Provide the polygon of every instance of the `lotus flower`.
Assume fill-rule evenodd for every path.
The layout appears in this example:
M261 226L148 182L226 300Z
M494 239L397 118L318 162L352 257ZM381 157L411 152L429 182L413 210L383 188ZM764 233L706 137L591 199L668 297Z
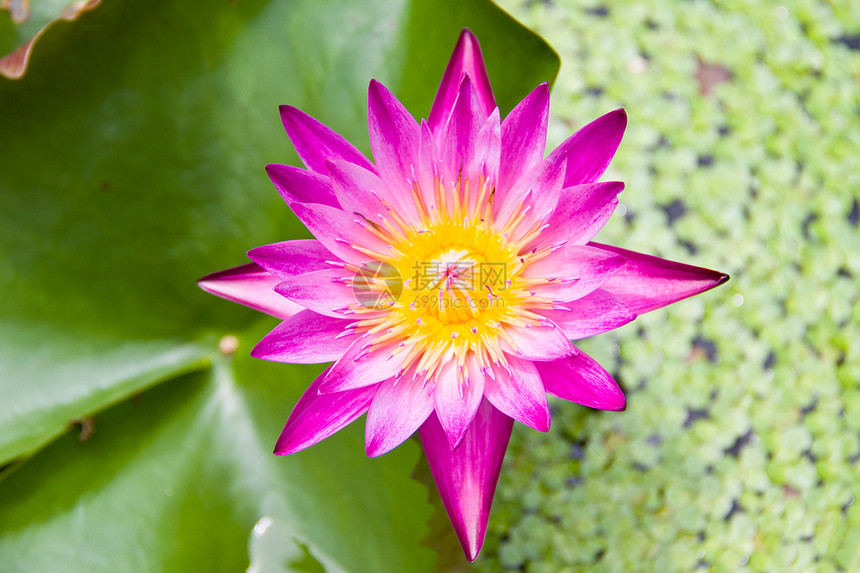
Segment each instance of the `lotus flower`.
M335 131L293 107L281 106L283 125L306 169L272 164L266 168L279 193L316 239L286 241L249 250L252 263L207 276L198 283L204 290L284 319L251 351L254 358L291 363L333 363L310 386L293 409L274 451L289 455L323 440L366 413L366 455L383 455L418 431L439 492L468 559L473 561L482 547L493 496L514 420L543 432L551 425L546 393L596 409L624 410L626 397L607 371L570 342L613 329L641 314L720 285L727 275L590 241L614 212L623 183L598 181L618 147L627 122L624 110L612 111L584 127L544 158L550 88L542 83L501 122L476 37L464 29L445 72L427 121L420 122L377 80L369 84L369 132L373 163Z

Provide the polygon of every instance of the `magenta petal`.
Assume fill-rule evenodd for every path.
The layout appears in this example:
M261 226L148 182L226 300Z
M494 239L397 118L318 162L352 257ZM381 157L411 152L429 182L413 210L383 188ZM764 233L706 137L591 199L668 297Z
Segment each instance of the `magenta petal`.
M549 102L549 89L547 83L542 83L513 109L501 124L501 157L498 184L499 189L506 191L524 174L536 165L544 157L546 142Z
M311 446L332 435L362 415L368 408L379 385L369 386L354 390L331 394L320 394L318 390L321 382L327 374L327 369L312 383L299 400L292 412L278 440L274 452L277 456L291 454Z
M581 298L562 304L563 309L551 310L537 310L536 312L551 320L563 330L567 338L574 340L596 335L617 328L634 320L637 315L615 296L605 290L598 289Z
M440 153L431 133L427 122L422 120L421 125L421 136L419 149L418 174L417 173L421 196L428 211L431 211L437 208L435 201L435 194L437 178L440 174L441 162L439 158Z
M315 237L330 251L343 261L361 264L372 258L352 248L353 244L377 251L388 252L388 246L366 230L363 225L363 221L359 215L348 213L339 209L323 205L304 204L294 203L291 207L295 214Z
M592 358L580 351L574 358L549 362L535 363L546 390L557 397L600 410L623 410L626 405L624 394L610 374Z
M437 378L437 383L434 393L436 415L448 438L450 447L455 449L459 445L472 421L481 402L484 386L484 377L475 363L470 364L468 371L459 372L455 361L451 360L442 367ZM467 374L469 379L464 379Z
M495 108L479 131L476 142L474 154L466 167L466 173L475 182L479 181L480 176L486 177L492 182L496 182L498 177L501 149L501 130L499 109ZM478 196L478 192L472 192L471 196L474 200L470 202L473 209Z
M625 258L592 246L576 245L566 245L550 253L542 259L530 264L524 269L522 276L529 278L560 278L564 279L583 278L593 274L603 274L618 266L623 266Z
M372 80L369 87L368 119L370 142L374 159L381 176L391 186L406 186L407 181L415 181L417 175L414 170L418 160L420 140L420 126L406 109L381 83Z
M528 208L527 216L518 228L521 234L528 229L532 222L539 220L545 220L556 207L560 197L565 175L565 162L558 157L550 157L534 166L530 171L523 175L511 189L506 192L497 189L499 204L496 209L497 218L500 223L506 223L515 212L520 203L524 203Z
M481 115L477 95L468 76L463 76L457 98L440 140L440 147L441 157L447 166L450 173L455 176L463 172L466 162L475 155L475 148L479 133L486 120L486 115Z
M556 208L546 221L547 227L531 246L540 246L556 244L564 242L568 244L585 244L599 232L611 217L618 203L617 195L623 190L624 184L620 182L600 182L568 187L562 190Z
M398 379L390 378L380 385L368 412L365 431L366 454L372 458L386 453L399 445L419 429L433 410L434 403L430 387L422 388L424 379L420 377L414 378L409 374Z
M461 79L464 73L468 75L475 90L483 118L488 117L496 105L485 67L478 40L468 29L464 29L461 33L443 76L428 118L428 123L434 134L440 135L442 127L446 125L457 98Z
M635 314L642 314L716 287L729 279L729 275L716 271L684 264L612 246L592 242L588 245L619 254L627 259L627 264L601 287L609 291L627 305Z
M504 330L517 346L513 350L513 354L527 360L548 361L575 356L577 350L567 338L562 329L550 323L546 326L519 327L507 326Z
M335 207L339 206L327 177L308 170L286 165L272 164L266 166L266 170L274 185L286 203L289 205L295 202L304 203L314 203L323 204Z
M389 194L383 181L375 174L351 163L343 161L328 162L328 167L331 183L338 202L346 213L359 213L371 220L378 221L377 215L382 214L385 210L379 198L384 198Z
M317 313L336 318L345 318L344 312L349 305L356 303L355 293L350 285L345 283L351 279L348 272L342 269L332 269L303 274L279 283L275 286L275 291L280 295L304 307Z
M511 374L500 368L494 369L495 378L487 376L483 394L495 407L505 414L536 430L544 432L548 431L550 424L550 413L545 390L537 369L533 362L508 357L508 363L511 369Z
M564 142L550 154L550 158L557 156L564 156L567 164L564 187L594 182L598 180L608 166L620 143L627 123L627 117L624 109L619 109L604 115L583 127Z
M353 342L356 335L342 336L351 321L324 316L308 310L303 310L281 323L261 340L251 352L251 356L260 359L287 363L310 364L334 361L341 357Z
M369 348L371 343L361 338L356 340L338 361L331 368L327 376L320 386L319 391L324 393L345 391L377 383L392 377L400 372L401 364L397 357L391 359L392 347Z
M263 312L279 318L285 319L304 309L299 305L290 301L279 295L273 290L280 280L256 264L250 263L240 266L210 274L200 279L197 283L204 291Z
M311 239L302 239L282 242L261 246L248 251L247 256L256 263L280 279L285 280L302 274L333 268L325 261L338 262L337 258L318 241Z
M368 170L375 171L373 164L359 151L342 136L307 114L291 106L283 105L279 107L284 127L300 158L309 169L320 174L326 175L326 160L342 159L363 167Z
M590 246L566 245L543 259L529 266L522 275L531 278L559 279L562 281L535 285L532 289L536 294L560 302L565 302L578 299L600 287L623 268L626 263L624 258Z
M465 436L456 450L451 449L447 436L435 415L431 415L419 431L430 469L445 507L468 559L473 562L482 548L494 493L514 421L496 409L488 401L483 400Z

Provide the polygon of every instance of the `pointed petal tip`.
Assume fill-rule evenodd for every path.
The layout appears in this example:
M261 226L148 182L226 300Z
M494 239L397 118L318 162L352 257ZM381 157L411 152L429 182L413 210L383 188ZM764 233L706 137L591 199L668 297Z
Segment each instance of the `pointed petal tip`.
M616 125L612 125L622 136L626 129L628 122L628 117L625 108L618 108L604 115L605 116L602 117Z
M255 359L275 362L290 363L291 361L285 360L283 356L279 357L278 353L273 351L271 342L265 338L253 347L249 353L250 357Z
M713 278L712 277L713 284L705 288L697 294L711 290L728 282L731 278L729 274L714 270L704 269L705 271L709 271Z
M467 46L471 44L475 46L479 46L479 42L476 35L472 32L470 28L464 27L461 31L458 37L454 52L456 53L457 49L463 46Z
M273 454L277 456L283 456L291 454L295 452L291 449L278 443L273 450Z
M608 400L597 409L615 412L621 412L626 411L627 405L626 397L620 387L618 390L618 395Z
M272 453L277 456L283 456L290 455L310 446L311 444L304 445L301 443L297 443L293 440L291 440L291 436L286 433L286 427L279 437Z
M468 37L472 39L476 39L476 37L469 27L468 26L463 28L462 27L460 34L460 38Z
M481 550L483 543L483 539L479 542L476 540L461 540L466 557L469 562L472 563L476 560Z
M260 345L259 343L253 347L251 350L249 354L252 358L261 359L263 359L262 353L259 349Z
M282 120L286 120L296 115L303 114L299 109L291 105L286 104L282 104L278 107Z
M456 431L447 428L443 428L445 431L447 440L451 450L455 450L459 447L462 442L465 435L465 429L460 431Z
M486 528L477 528L467 527L461 531L458 527L456 532L467 560L472 563L477 559L483 546L486 536Z
M379 457L388 453L398 446L392 446L388 444L383 440L377 439L373 439L365 442L365 450L367 457L372 458Z
M550 413L548 409L545 421L540 426L536 428L538 431L546 433L550 430L552 420Z
M713 274L713 282L711 285L704 288L696 294L701 294L708 291L718 287L730 281L731 278L729 274L711 270L710 272Z
M369 93L373 94L378 93L382 90L388 91L382 83L375 79L371 79L368 85L368 89Z
M222 281L224 277L230 269L226 269L224 270L210 273L198 279L196 283L198 287L205 291L214 294L218 294L212 290L218 283Z
M367 457L372 458L378 457L386 452L381 448L379 443L375 441L370 442L366 442L365 447L365 452Z

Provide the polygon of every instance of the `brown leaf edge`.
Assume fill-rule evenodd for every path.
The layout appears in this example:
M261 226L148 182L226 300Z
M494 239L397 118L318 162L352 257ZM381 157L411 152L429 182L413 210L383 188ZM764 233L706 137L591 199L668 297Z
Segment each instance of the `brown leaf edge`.
M71 21L75 20L81 15L94 9L100 4L102 0L81 0L70 4L64 9L60 17L48 23L42 28L26 43L0 59L0 75L13 80L21 78L25 74L33 47L39 38L52 26L60 20Z

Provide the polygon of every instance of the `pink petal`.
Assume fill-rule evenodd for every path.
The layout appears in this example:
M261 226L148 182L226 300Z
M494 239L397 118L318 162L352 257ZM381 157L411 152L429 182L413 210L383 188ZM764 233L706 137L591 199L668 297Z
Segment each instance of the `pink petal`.
M592 408L604 410L623 410L626 405L624 394L610 375L592 358L580 351L575 357L551 362L535 363L544 385L546 391L560 398L578 403Z
M483 393L484 377L472 359L466 372L459 372L453 359L442 367L437 380L437 384L434 393L436 415L446 434L451 448L456 449L463 438L479 407ZM468 376L468 381L463 377Z
M372 80L369 87L368 119L370 142L376 164L381 176L390 187L406 189L418 177L415 168L419 158L420 126L406 109L381 83ZM409 208L413 202L406 192L399 206L403 215L403 208ZM407 213L412 214L415 206Z
M484 392L485 397L500 411L509 416L536 430L544 432L548 431L550 424L550 413L544 387L535 364L530 361L520 360L513 357L507 357L512 372L510 376L504 369L498 368L494 370L495 378L488 376L485 383Z
M435 197L435 192L439 171L442 170L442 164L440 158L440 153L431 133L428 124L422 120L421 127L421 136L419 149L418 176L419 189L425 206L430 211L436 208Z
M384 243L366 230L360 216L324 205L294 203L290 206L295 214L315 237L330 251L342 260L358 264L365 263L373 258L354 249L351 245L358 245L378 252L389 253L389 247Z
M456 101L461 79L464 73L468 75L475 89L479 105L483 118L487 118L496 106L486 71L478 40L468 29L464 29L461 33L443 76L428 118L428 123L434 134L441 135L441 130L446 124Z
M374 384L395 376L401 369L401 362L396 357L390 358L393 347L387 346L373 349L369 348L371 343L361 338L354 342L344 354L332 367L319 389L321 393L340 392Z
M575 245L566 245L555 250L543 258L527 265L522 272L522 276L528 278L561 278L565 279L580 278L585 278L593 274L603 274L625 263L624 257L612 254L593 246Z
M434 414L420 428L420 436L432 474L448 514L468 559L474 561L482 547L494 493L514 421L496 409L488 401L484 400L458 448L452 451L445 431Z
M320 122L296 108L283 104L280 108L281 116L284 127L300 158L309 169L323 175L327 174L325 160L341 159L354 163L371 171L375 171L373 164L359 151L343 137Z
M281 323L258 343L251 352L252 357L260 359L287 363L310 364L335 361L342 356L355 339L356 335L342 336L351 321L324 316L304 309Z
M302 239L282 242L261 246L248 251L247 256L256 263L281 280L286 280L298 275L321 270L328 270L332 268L326 261L338 262L337 257L325 248L319 241L311 239Z
M275 455L287 455L309 447L332 435L362 415L368 408L379 385L368 386L358 389L332 394L320 394L318 390L321 382L329 371L327 369L316 379L301 397L292 412L278 440L274 451Z
M598 233L612 216L618 203L617 195L623 190L624 184L620 182L599 182L569 187L562 190L556 208L546 222L548 226L530 246L541 246L563 243L570 244L585 244Z
M602 116L582 128L564 142L550 154L551 158L555 156L563 156L567 164L564 187L594 182L598 180L608 166L620 143L627 123L626 113L623 109L619 109Z
M430 387L421 387L425 379L408 374L398 379L390 378L380 385L368 412L365 434L366 452L368 456L375 457L386 453L399 445L419 429L433 410L434 403Z
M498 203L496 209L498 223L507 223L519 204L523 203L528 209L524 222L519 225L517 236L526 232L534 221L547 219L558 204L565 175L565 162L560 157L550 157L534 166L529 172L525 173L507 193L498 190Z
M279 318L285 319L302 310L301 306L286 299L276 293L273 289L280 280L256 264L250 263L222 271L210 274L197 281L198 286L205 291L215 295L244 305Z
M285 202L289 205L295 202L304 203L318 203L338 207L338 203L333 192L328 178L308 170L286 165L272 164L266 166L266 170L273 183Z
M600 287L623 268L626 263L624 257L613 255L591 246L566 245L543 259L530 265L523 271L522 276L530 278L545 278L549 283L536 285L531 289L539 296L547 297L555 301L565 302L578 299ZM561 279L561 282L550 283L549 279Z
M378 222L378 215L384 213L385 209L380 201L380 197L385 198L389 193L385 183L375 174L351 163L343 161L334 161L327 164L334 193L343 210L348 213L360 213L368 219Z
M642 314L711 289L729 280L729 275L716 271L684 264L599 243L588 243L591 246L622 255L627 259L627 263L621 270L602 286L622 301L636 314Z
M357 303L355 293L351 285L347 284L351 279L349 272L342 269L331 269L303 274L277 284L274 289L278 294L304 307L317 313L336 318L346 318L344 312L348 306Z
M563 303L563 309L551 310L536 310L536 312L549 319L563 330L567 338L574 340L596 335L619 327L635 319L636 315L628 307L612 294L605 290L598 289L575 301Z
M506 326L505 331L516 345L512 353L521 358L539 361L548 361L575 356L577 350L569 341L561 328L550 323L546 326L518 327Z
M481 176L485 177L496 183L500 166L501 142L501 130L499 110L495 108L479 131L473 156L467 165L466 170L473 182L477 182ZM472 199L477 199L478 194L474 189L471 194Z
M441 157L447 166L450 173L455 177L464 172L468 162L474 155L479 132L486 121L486 115L482 115L479 105L477 95L468 76L463 76L460 85L457 98L448 121L444 128L440 142ZM467 173L462 174L466 177Z
M498 188L503 193L512 187L522 175L531 170L544 157L546 142L549 102L549 89L547 83L542 83L513 109L501 124L501 155Z

